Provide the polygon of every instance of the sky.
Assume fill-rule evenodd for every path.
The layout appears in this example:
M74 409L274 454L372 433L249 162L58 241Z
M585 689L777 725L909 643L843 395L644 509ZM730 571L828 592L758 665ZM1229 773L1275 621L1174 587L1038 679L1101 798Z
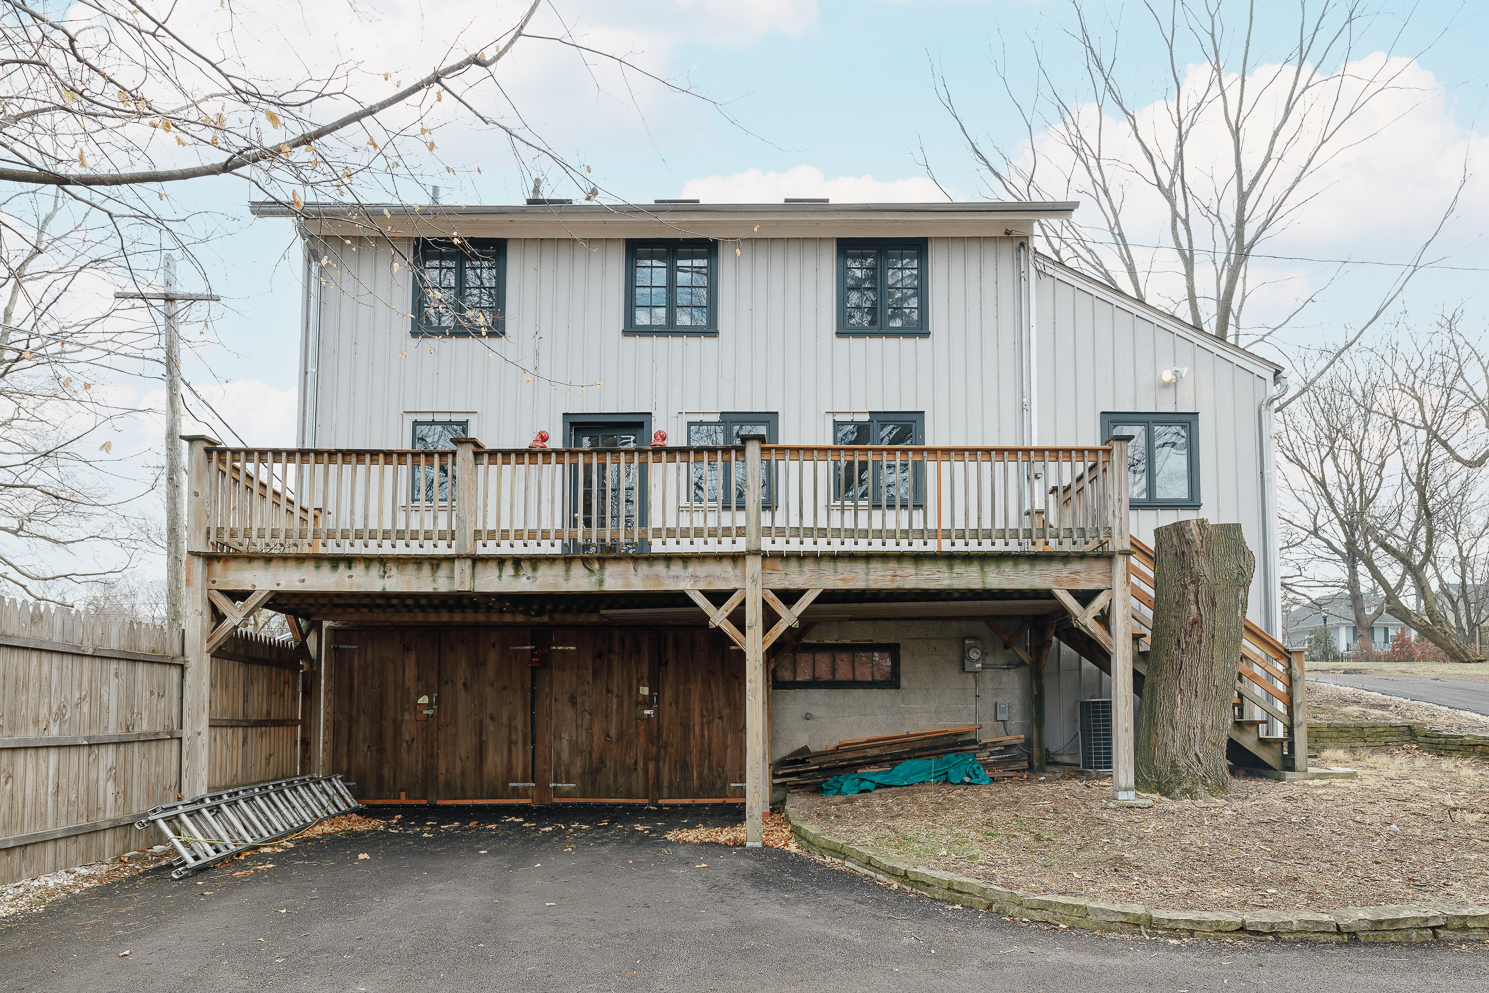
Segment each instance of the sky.
M952 120L936 100L933 72L940 72L980 140L1014 149L1025 136L1022 119L993 67L994 55L1005 61L1008 87L1027 100L1036 84L1034 51L1042 51L1049 79L1065 93L1080 94L1080 67L1069 42L1070 4L1057 0L557 0L534 21L534 31L557 31L557 15L582 43L619 55L723 105L724 110L639 78L620 79L597 58L586 67L570 49L524 40L497 74L525 121L566 158L589 166L604 199L643 202L669 197L698 197L708 201L774 201L786 196L829 196L836 202L986 199L993 194ZM1489 256L1481 234L1489 225L1489 172L1489 79L1482 55L1489 41L1489 4L1383 2L1360 54L1389 49L1404 61L1400 91L1336 164L1257 270L1271 281L1261 304L1278 312L1313 292L1322 296L1293 334L1294 344L1332 341L1373 306L1374 295L1436 224L1465 164L1472 174L1457 216L1432 253L1442 266L1418 277L1402 302L1406 316L1424 323L1440 309L1459 309L1482 325ZM198 181L172 195L222 214L227 235L197 253L212 290L223 297L207 333L195 332L184 372L220 417L188 395L188 407L216 437L259 445L293 445L301 311L300 256L289 221L251 218L247 204L261 195L240 179ZM349 0L347 8L261 0L245 30L261 32L265 74L297 72L299 59L340 59L397 78L424 72L448 50L506 29L525 2ZM426 164L446 203L520 203L529 185L494 134L450 113L438 129L439 159ZM1137 107L1165 98L1169 83L1140 4L1090 1L1084 7L1099 24L1118 25L1126 94ZM160 461L162 420L146 415L119 427L117 450ZM163 409L161 384L123 378L108 386L123 400ZM1273 26L1291 4L1262 4L1260 22ZM550 196L576 194L551 177Z

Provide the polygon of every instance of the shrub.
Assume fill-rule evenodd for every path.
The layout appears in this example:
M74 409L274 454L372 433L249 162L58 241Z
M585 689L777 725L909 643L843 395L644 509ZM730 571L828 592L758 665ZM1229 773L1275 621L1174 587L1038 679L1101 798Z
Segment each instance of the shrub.
M1305 646L1307 659L1314 662L1331 663L1337 663L1343 661L1343 653L1339 647L1332 633L1326 628L1320 628L1310 634Z

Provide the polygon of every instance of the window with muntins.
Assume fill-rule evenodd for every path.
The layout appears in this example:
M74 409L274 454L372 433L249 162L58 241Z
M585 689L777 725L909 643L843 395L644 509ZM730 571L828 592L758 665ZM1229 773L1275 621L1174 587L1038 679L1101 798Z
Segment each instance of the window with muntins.
M416 336L478 336L501 335L505 333L505 297L506 241L501 239L422 239L415 244L414 288L412 334Z
M780 658L773 668L773 688L780 689L898 689L900 685L900 646L896 644L851 644L803 644Z
M632 333L676 334L717 334L717 244L710 240L675 240L671 241L628 241L626 247L626 306L625 331Z
M882 457L877 453L864 453L863 458L849 457L834 466L833 499L844 504L859 504L880 508L910 508L920 506L924 498L924 464L891 456ZM924 444L924 412L875 412L866 419L833 421L833 444L841 446L912 446Z
M715 421L689 421L687 427L687 444L691 447L720 447L741 445L743 435L763 434L769 444L777 443L778 414L755 412L725 412ZM727 495L721 504L726 508L745 509L745 482L743 470L736 473L732 462L696 464L693 469L693 503L719 504L721 488L723 493L733 492L732 503ZM762 507L770 508L773 485L772 472L762 474Z
M1103 440L1114 435L1132 435L1128 450L1129 500L1131 508L1168 507L1194 509L1200 507L1199 464L1197 445L1198 413L1159 414L1153 413L1102 413L1101 430Z
M468 420L415 420L412 427L412 449L424 451L441 451L454 449L453 439L469 436ZM451 469L441 466L413 464L412 469L412 502L427 504L448 502L450 498Z
M838 333L848 335L918 336L928 333L926 314L926 285L927 241L923 239L886 241L859 239L838 239Z

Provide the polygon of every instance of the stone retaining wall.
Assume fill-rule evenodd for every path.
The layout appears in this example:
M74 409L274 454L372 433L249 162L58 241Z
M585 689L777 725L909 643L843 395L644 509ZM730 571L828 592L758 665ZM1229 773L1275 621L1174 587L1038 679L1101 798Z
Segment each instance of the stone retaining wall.
M1140 905L1047 894L1032 894L937 870L923 869L834 839L796 816L788 799L785 815L799 844L807 850L843 862L866 873L944 901L1025 920L1056 923L1086 929L1204 937L1241 937L1328 942L1417 942L1435 940L1489 940L1489 908L1450 905L1353 907L1330 912L1254 910L1250 911L1160 910Z
M1310 748L1317 749L1331 748L1372 750L1399 747L1406 744L1413 744L1430 753L1454 757L1489 759L1489 737L1476 735L1456 734L1433 730L1422 724L1363 723L1309 723L1308 734Z

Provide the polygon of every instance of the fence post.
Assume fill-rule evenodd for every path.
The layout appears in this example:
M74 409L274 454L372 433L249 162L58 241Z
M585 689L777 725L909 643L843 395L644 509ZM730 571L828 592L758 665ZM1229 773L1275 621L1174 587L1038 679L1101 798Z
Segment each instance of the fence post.
M763 645L763 585L761 556L762 446L765 435L744 435L746 480L745 503L746 529L745 565L746 745L746 847L760 847L763 842L763 819L770 801L770 739Z
M1135 800L1135 728L1133 694L1133 641L1131 636L1130 541L1128 461L1128 445L1132 436L1116 435L1107 440L1112 449L1110 494L1108 503L1112 559L1112 597L1109 612L1112 653L1111 666L1113 721L1113 796L1118 801Z
M1289 673L1289 732L1292 738L1293 770L1299 772L1308 772L1308 722L1306 704L1306 675L1304 649L1289 649L1290 660Z

